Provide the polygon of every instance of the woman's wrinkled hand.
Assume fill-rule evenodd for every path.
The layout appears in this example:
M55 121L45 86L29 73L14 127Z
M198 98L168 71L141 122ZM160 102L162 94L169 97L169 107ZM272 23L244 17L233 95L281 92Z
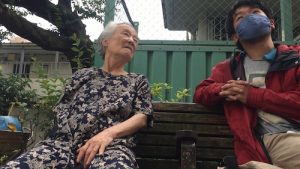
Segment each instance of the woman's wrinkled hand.
M78 163L82 162L84 168L88 168L94 158L97 153L102 156L104 152L106 147L112 142L114 137L113 136L111 132L107 129L99 133L90 139L81 147L77 150L78 156L77 154L76 162Z

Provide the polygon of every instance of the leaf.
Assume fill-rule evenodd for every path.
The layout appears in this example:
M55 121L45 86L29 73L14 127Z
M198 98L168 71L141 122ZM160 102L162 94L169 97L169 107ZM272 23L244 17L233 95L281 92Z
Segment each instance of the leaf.
M72 47L71 50L78 53L80 50L76 47Z

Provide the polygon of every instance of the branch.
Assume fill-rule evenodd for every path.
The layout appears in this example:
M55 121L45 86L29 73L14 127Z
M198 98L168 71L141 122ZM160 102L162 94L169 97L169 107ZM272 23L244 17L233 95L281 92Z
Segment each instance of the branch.
M52 17L54 12L58 14L58 12L55 5L51 3L47 0L0 0L1 1L5 4L11 5L13 6L22 7L26 9L36 15L48 21L54 25L55 25L55 18Z
M58 2L58 6L60 6L66 9L67 10L72 11L71 4L71 0L59 0Z
M60 4L61 6L52 4L47 0L0 0L0 23L4 26L9 30L25 38L47 50L54 50L63 52L68 58L73 68L77 65L73 60L75 56L79 55L79 52L72 51L72 42L71 35L76 34L80 40L80 44L79 48L82 48L83 53L80 53L82 63L86 67L91 66L92 62L92 49L93 44L87 35L86 36L85 26L82 22L77 13L65 9L64 5L68 5L61 2ZM23 7L30 11L36 15L43 18L47 20L51 23L57 26L59 33L47 30L44 29L28 21L24 18L19 15L13 10L8 8L7 5Z
M55 5L48 0L0 0L0 2L2 1L6 4L12 5L25 8L29 11L38 16L46 20L54 25L59 29L61 33L67 36L71 36L73 33L82 34L86 34L85 30L85 26L82 22L79 16L74 12L72 12L71 7L71 1L69 0L60 0L58 4L59 5Z
M72 43L70 39L59 36L59 34L58 33L43 29L32 23L28 21L22 17L18 15L13 11L9 9L0 1L0 23L4 26L9 30L19 35L20 36L25 38L37 44L43 48L47 50L51 50L64 51L65 53L66 48L70 48L71 44Z

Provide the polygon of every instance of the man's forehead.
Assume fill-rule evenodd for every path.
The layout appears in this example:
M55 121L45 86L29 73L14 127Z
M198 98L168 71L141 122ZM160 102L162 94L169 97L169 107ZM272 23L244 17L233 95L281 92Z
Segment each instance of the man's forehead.
M253 6L242 6L238 8L235 10L234 16L235 15L237 15L244 12L248 12L247 11L256 9L262 11L259 7Z

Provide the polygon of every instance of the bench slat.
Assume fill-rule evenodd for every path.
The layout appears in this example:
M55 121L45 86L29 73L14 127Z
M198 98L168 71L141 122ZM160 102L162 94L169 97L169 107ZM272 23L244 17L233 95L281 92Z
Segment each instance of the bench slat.
M178 169L179 163L179 161L178 160L170 159L156 159L142 158L144 159L137 158L137 161L139 165L140 169Z
M145 129L141 130L142 132L153 133L174 133L179 130L192 130L198 134L203 134L213 136L230 136L232 135L227 125L211 125L193 124L189 124L183 123L185 124L179 123L162 123L156 122L158 123L155 123L153 128L149 129Z
M139 163L139 167L142 169L178 169L179 164L178 160L160 159L154 159L142 158L144 159L137 158L137 162ZM196 165L197 167L197 169L216 169L216 167L218 164L218 162L214 161L197 161Z
M175 146L176 144L176 142L175 135L158 135L147 133L139 133L137 136L137 140L139 145L143 145L168 146ZM204 137L198 136L196 146L199 147L209 147L228 148L232 148L232 138L216 137Z
M157 158L176 159L176 147L172 146L144 146L140 145L134 148L134 150L137 157L148 158ZM208 160L213 161L211 160L219 161L225 156L229 155L233 155L233 151L232 149L212 148L197 148L196 155L197 153L197 161L200 160ZM155 150L157 151L152 151Z
M27 139L29 138L30 134L30 133L15 132L5 131L0 131L0 147L1 145L0 151L0 155L1 155L12 152L14 150L24 149L26 145Z
M165 103L155 102L153 105L153 110L154 108L155 112L165 111L172 112L180 111L185 112L208 112L218 114L223 114L222 109L211 108L205 107L201 105L192 103Z
M197 146L196 150L197 156L197 160L215 160L219 162L224 156L233 155L234 153L232 149L227 149L211 148L198 148Z
M215 114L199 114L201 113L179 112L176 113L172 112L155 112L154 115L155 121L158 122L168 122L187 123L193 123L212 124L217 124L226 125L227 123L225 118L223 115Z
M139 145L133 149L137 157L149 158L162 159L176 159L176 147L174 146L145 146ZM153 151L154 150L156 151Z

